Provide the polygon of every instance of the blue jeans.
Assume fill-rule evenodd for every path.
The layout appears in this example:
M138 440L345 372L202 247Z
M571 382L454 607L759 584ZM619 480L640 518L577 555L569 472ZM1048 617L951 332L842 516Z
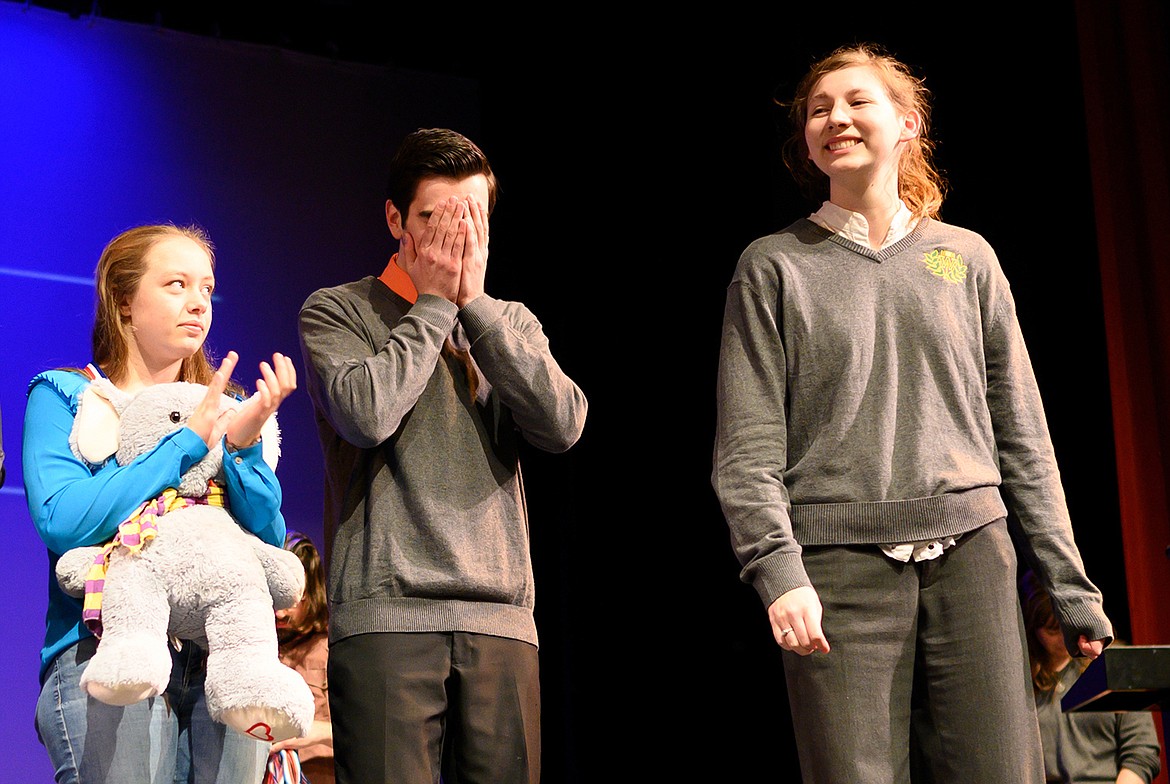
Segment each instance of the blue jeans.
M261 781L269 746L231 730L208 715L204 693L204 654L195 644L185 643L181 652L172 651L173 669L166 694L124 707L109 706L88 696L78 685L82 674L98 643L92 636L65 650L48 669L36 707L36 724L39 738L50 755L58 784L105 782L112 784L248 784Z

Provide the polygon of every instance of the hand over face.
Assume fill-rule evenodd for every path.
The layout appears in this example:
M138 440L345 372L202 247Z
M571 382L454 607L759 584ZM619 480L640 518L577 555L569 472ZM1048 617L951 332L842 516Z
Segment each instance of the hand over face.
M419 293L437 295L454 302L458 299L468 227L465 221L467 210L467 202L451 196L436 203L422 231L417 235L408 229L403 235L398 263L410 277Z
M461 308L469 302L484 293L484 283L488 255L489 229L487 210L486 205L481 202L472 194L467 200L467 216L468 228L462 261L462 271L456 304Z
M440 296L462 307L483 293L488 251L488 216L489 184L483 173L457 180L436 176L426 177L419 182L412 200L405 212L394 202L386 201L387 222L392 234L400 242L397 264L408 274L419 293Z

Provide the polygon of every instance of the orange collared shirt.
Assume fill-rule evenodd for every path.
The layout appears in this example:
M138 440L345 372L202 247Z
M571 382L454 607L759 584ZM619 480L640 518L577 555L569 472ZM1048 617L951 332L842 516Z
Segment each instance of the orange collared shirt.
M396 252L389 261L385 269L379 278L388 288L412 304L416 302L418 295L417 289L409 276L397 263L398 254Z

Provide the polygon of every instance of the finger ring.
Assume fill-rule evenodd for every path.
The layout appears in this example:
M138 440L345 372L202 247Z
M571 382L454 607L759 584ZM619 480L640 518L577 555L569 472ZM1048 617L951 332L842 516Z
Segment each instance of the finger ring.
M781 630L780 634L781 634L782 637L787 635L788 634L793 632L793 628L789 627L789 628Z

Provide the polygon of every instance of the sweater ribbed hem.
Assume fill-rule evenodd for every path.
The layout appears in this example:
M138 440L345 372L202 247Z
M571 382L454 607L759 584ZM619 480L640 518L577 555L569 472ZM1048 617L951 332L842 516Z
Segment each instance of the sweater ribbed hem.
M1007 515L1007 511L997 486L986 486L934 496L894 501L794 504L790 510L795 539L805 546L851 544L887 544L925 540L961 534Z
M330 607L330 641L334 642L356 634L386 632L438 632L455 631L484 634L519 640L538 646L538 638L532 611L528 608L500 603L387 597L334 603Z

